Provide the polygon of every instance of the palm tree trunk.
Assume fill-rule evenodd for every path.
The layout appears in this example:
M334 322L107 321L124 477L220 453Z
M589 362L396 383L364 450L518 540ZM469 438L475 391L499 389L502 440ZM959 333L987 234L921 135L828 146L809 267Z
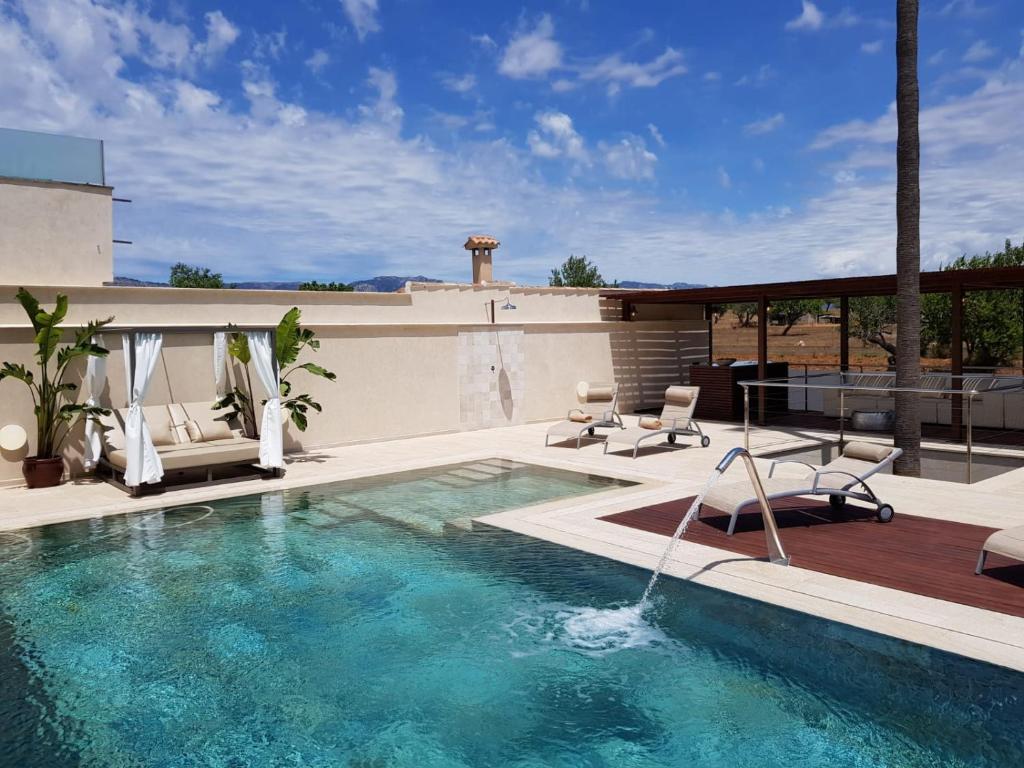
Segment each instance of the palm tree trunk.
M918 123L919 115L919 90L917 73L919 0L897 0L897 25L896 48L897 72L897 189L896 193L897 221L897 294L896 387L917 387L920 375L920 194L919 181L920 149ZM894 468L898 474L918 476L920 472L920 448L921 432L917 393L897 392L895 397L896 417L894 443L904 451Z

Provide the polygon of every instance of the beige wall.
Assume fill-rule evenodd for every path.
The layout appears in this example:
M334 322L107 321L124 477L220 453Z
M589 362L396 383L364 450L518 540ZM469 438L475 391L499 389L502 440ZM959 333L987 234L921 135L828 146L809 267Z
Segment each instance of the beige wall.
M306 357L338 373L335 384L303 374L295 378L297 391L307 391L325 407L323 415L313 415L306 433L288 427L286 449L298 449L460 430L460 418L460 333L488 334L489 328L522 331L521 360L505 364L521 366L523 389L509 409L509 423L554 419L566 413L578 380L621 381L624 409L659 403L659 393L669 384L685 381L687 362L706 356L706 332L698 308L672 321L621 323L618 302L599 298L596 291L564 289L494 289L452 285L415 288L411 293L369 294L131 288L67 288L71 303L69 326L112 314L121 325L169 325L274 324L290 306L301 306L304 325L316 330L322 349ZM212 400L214 396L210 331L165 334L161 365L156 368L147 403ZM12 301L15 288L0 286L0 361L30 362L32 349L23 311ZM31 404L22 383L0 381L0 425L20 423L32 434ZM109 333L104 341L111 349L105 405L124 406L125 397L123 362L118 335ZM19 478L21 453L0 455L0 482ZM516 311L496 311L497 325L488 324L491 298L502 304L509 292ZM76 436L67 454L73 470L79 469L80 437ZM51 304L57 288L36 291L43 304Z
M112 279L112 189L108 187L9 179L0 179L0 274L4 283L19 285L99 285Z

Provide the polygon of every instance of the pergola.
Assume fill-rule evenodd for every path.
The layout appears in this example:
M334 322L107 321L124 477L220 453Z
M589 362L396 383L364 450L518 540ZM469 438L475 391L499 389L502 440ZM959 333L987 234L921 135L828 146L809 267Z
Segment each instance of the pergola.
M633 307L645 304L676 304L703 305L708 322L708 344L710 356L712 335L711 307L732 303L758 303L757 345L758 379L766 379L768 353L768 312L772 300L838 298L840 303L840 369L845 372L849 367L849 301L850 297L895 296L897 292L896 274L885 275L819 279L780 283L770 283L683 289L607 290L601 296L622 301L622 320L633 320ZM920 273L920 289L922 293L947 293L951 295L951 372L954 377L963 376L963 296L969 291L1024 288L1024 267L995 267L997 268L933 271ZM959 434L961 416L959 408L953 408L953 430ZM763 421L764 398L760 398L761 417Z

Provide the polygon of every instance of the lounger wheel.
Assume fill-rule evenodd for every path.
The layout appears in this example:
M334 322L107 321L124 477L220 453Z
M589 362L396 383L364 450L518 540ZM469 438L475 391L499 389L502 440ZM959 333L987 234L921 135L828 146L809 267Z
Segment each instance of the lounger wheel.
M847 500L845 496L839 495L829 495L829 503L833 510L840 511L845 508Z
M891 522L895 515L894 508L888 504L879 505L877 512L877 519L882 523L886 523Z
M667 440L669 444L675 444L676 442L676 435L671 433L667 435Z
M705 448L709 446L711 442L709 437L707 436L702 436L701 439L701 443L700 441L701 446Z
M590 427L586 430L589 436L594 436L595 434L595 429L594 427Z

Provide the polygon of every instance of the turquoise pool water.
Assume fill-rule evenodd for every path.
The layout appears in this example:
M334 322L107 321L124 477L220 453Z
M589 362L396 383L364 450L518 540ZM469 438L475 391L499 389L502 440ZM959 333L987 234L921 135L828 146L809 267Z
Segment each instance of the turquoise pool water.
M1024 765L1024 676L669 579L644 621L628 609L645 587L647 572L484 526L470 530L459 520L482 512L611 487L607 480L494 461L222 501L194 508L51 526L22 537L0 533L0 766L518 766L1011 766Z

